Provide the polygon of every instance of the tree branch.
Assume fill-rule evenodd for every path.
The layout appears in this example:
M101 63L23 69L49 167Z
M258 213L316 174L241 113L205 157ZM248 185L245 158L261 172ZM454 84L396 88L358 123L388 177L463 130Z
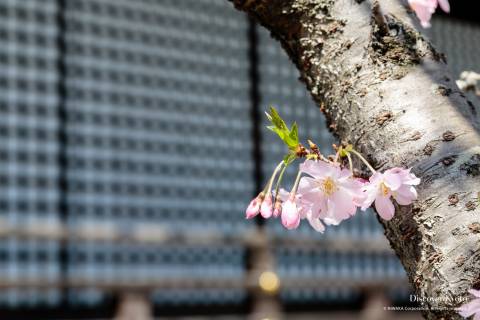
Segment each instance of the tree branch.
M480 226L479 222L480 160L479 123L475 107L456 86L447 69L444 56L436 51L415 28L404 7L394 0L381 0L382 9L372 10L371 1L357 0L232 0L237 9L245 11L268 29L281 44L300 71L301 78L325 115L332 132L345 142L349 142L368 156L368 160L378 169L396 166L413 167L413 172L422 179L418 199L411 207L397 207L395 219L383 223L386 235L403 264L418 296L429 299L424 304L430 309L423 314L428 319L461 319L453 308L462 303L455 299L468 296L467 289L480 284Z

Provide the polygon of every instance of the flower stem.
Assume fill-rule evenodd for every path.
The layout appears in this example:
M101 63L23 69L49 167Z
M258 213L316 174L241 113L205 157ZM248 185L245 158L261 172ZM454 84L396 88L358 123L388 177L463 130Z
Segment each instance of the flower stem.
M283 159L277 166L274 170L274 171L267 185L266 189L265 189L267 194L270 194L273 183L278 172L283 165L284 164Z
M297 191L302 172L299 170L296 177L293 188L292 189L290 193L290 197L294 197Z
M286 170L287 166L288 165L284 165L281 170L278 178L277 181L275 189L275 195L274 193L275 199L274 203L276 202L278 198L278 194L281 182L283 178L283 176Z
M376 171L368 162L360 153L355 150L352 149L350 152L351 152L357 156L368 168L372 173L376 173Z
M353 165L350 153L348 151L347 156L349 164L349 168L352 175L353 175Z
M338 164L338 160L340 153L341 148L340 147L336 153L334 160L335 165L337 162Z

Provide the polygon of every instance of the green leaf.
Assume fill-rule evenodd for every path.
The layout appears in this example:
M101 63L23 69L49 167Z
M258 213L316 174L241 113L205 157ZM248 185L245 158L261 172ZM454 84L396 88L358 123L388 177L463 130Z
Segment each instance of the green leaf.
M271 126L267 126L268 129L276 133L284 143L288 146L290 150L294 150L298 146L299 142L298 135L298 127L296 123L294 123L291 131L288 127L284 121L280 116L277 111L274 107L270 107L269 112L265 112L268 119L272 124Z
M289 136L291 135L286 135L283 140L283 141L292 151L296 149L298 145L298 141L294 140Z
M272 118L269 113L265 111L265 114L267 118L270 122L272 122Z
M274 126L269 126L266 128L274 132L279 136L281 140L285 142L285 139L286 135L285 131L283 131Z
M296 122L293 123L289 136L293 141L296 147L297 144L298 146L299 141L298 134L298 127Z
M280 116L277 111L274 107L270 107L270 112L267 116L274 126L281 130L285 130L285 131L289 132L288 128L286 124L282 118Z

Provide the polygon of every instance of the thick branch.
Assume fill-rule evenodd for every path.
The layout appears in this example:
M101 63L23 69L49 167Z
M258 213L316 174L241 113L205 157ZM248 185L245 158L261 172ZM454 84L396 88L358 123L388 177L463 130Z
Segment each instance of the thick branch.
M272 32L273 36L279 40L299 70L303 81L326 116L329 126L336 135L346 142L352 143L367 156L377 169L396 166L413 167L413 172L422 178L418 200L411 207L397 207L396 217L384 225L386 235L403 264L418 295L430 299L424 304L431 309L423 314L429 319L459 319L454 309L461 302L444 299L466 297L469 288L480 284L480 225L479 221L480 141L477 111L456 86L446 67L445 59L417 32L403 6L394 0L381 0L382 10L375 8L373 15L371 2L360 0L232 0L237 8L247 12ZM382 19L378 12L386 14Z

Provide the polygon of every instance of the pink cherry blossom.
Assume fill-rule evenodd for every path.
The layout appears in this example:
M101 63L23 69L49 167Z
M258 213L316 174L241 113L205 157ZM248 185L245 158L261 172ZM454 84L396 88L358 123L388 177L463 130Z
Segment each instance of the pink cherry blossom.
M353 178L349 170L341 168L337 165L321 161L306 160L300 167L301 171L312 177L303 177L301 182L305 183L301 191L299 190L303 201L311 202L312 206L309 213L315 221L320 219L327 224L338 225L341 221L349 218L356 213L357 206L360 206L364 199L364 195L362 191L362 185L358 180Z
M251 219L255 217L260 211L262 203L264 198L264 194L262 193L260 193L251 201L246 210L246 219Z
M431 27L430 22L432 15L436 10L438 6L446 13L450 12L450 6L448 0L408 0L410 6L415 12L420 21L422 26L425 28Z
M395 211L391 198L392 197L401 205L410 205L417 197L417 192L413 186L420 184L420 179L410 172L410 169L397 168L393 168L385 171L383 174L378 172L374 173L370 178L368 183L364 185L363 189L365 193L366 197L362 205L362 210L366 210L373 203L375 203L375 207L379 215L385 220L389 220L393 218Z
M260 212L263 218L267 219L271 217L273 212L272 196L269 194L268 194L263 201L260 208Z
M456 310L458 310L460 315L466 318L471 316L474 315L473 320L480 320L480 290L476 290L472 289L468 291L476 298L471 301L463 305L459 308Z

